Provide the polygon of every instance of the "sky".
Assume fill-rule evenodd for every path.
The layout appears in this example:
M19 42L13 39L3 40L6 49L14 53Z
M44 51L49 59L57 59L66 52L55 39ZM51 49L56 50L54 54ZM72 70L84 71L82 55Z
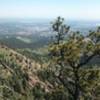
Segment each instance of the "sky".
M67 19L71 19L86 20L100 20L100 0L0 0L0 18L54 18L58 16L61 16Z

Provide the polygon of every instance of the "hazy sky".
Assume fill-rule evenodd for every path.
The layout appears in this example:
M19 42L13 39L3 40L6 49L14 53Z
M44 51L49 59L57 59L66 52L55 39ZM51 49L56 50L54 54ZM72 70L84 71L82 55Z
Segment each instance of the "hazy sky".
M100 0L0 0L0 18L54 18L58 16L63 16L64 18L71 19L82 19L87 20L85 19L90 20L100 20Z

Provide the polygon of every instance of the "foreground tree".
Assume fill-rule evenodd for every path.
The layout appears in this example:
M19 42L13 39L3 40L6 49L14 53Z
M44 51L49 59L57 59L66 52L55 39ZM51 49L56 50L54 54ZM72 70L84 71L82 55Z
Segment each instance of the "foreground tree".
M87 36L82 35L80 32L69 32L70 27L65 25L64 23L64 19L59 17L54 21L52 26L53 30L56 34L55 39L54 37L54 41L50 46L50 54L54 64L60 66L59 72L58 73L60 74L56 75L56 76L63 85L65 87L66 87L73 100L79 100L83 94L82 89L83 91L83 86L82 84L87 80L82 80L83 78L82 71L83 71L87 68L85 67L89 67L89 65L87 66L92 59L96 57L100 56L100 28L97 29L97 31L90 31L88 35L87 33ZM92 71L90 71L90 75L98 75L98 73L93 74L95 73Z

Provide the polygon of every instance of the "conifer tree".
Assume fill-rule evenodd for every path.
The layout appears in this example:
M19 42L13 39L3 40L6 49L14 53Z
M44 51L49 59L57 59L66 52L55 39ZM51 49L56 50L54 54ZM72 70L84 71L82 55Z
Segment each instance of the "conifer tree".
M53 22L52 27L54 32L56 33L55 40L50 46L50 52L51 58L52 58L55 65L55 66L58 65L60 66L59 75L57 77L61 83L62 83L64 87L66 87L73 100L80 100L80 99L83 94L82 87L83 89L82 85L84 82L84 80L82 80L82 70L84 73L85 68L86 68L88 63L94 58L98 56L100 56L100 28L97 29L97 31L90 31L88 35L87 33L87 36L82 35L80 32L69 32L70 27L65 25L64 23L64 19L60 17L59 17ZM99 73L93 74L95 72L90 72L91 75L95 75L95 76ZM69 74L65 74L69 72L67 71L71 72ZM69 75L70 74L72 75Z

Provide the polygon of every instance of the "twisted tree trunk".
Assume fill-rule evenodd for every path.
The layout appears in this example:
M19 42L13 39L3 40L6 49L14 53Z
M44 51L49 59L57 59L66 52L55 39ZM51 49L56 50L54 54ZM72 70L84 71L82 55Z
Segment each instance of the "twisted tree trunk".
M77 68L74 69L75 81L75 88L73 98L75 100L79 100L80 93L79 86L80 88L79 81L79 72L78 74L79 69Z

